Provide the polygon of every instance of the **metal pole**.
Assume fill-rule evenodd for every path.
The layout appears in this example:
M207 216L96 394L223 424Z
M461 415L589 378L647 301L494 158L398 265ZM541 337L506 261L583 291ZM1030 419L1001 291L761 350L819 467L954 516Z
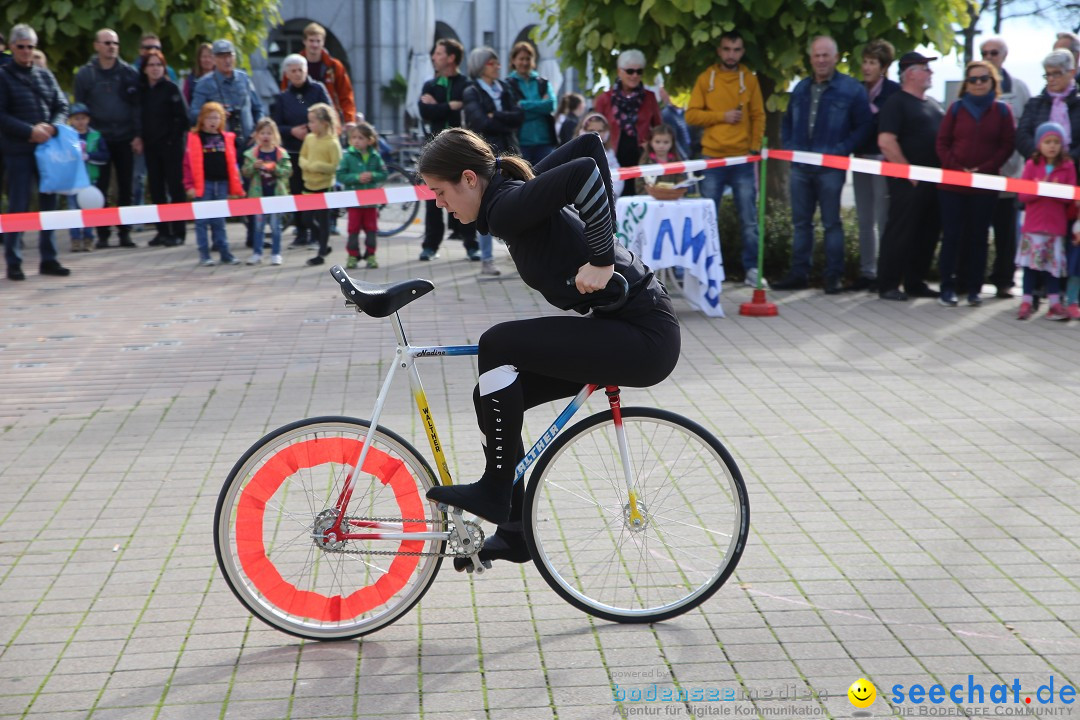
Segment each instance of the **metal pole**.
M758 233L759 237L758 258L758 273L756 289L763 290L764 272L765 218L766 199L768 147L767 138L763 137L761 153L760 172L760 181L758 191Z

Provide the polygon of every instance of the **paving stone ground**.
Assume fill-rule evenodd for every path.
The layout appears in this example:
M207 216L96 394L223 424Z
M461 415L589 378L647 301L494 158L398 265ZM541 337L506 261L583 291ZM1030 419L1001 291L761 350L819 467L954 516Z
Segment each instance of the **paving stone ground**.
M1039 705L1033 694L1052 677L1056 690L1080 682L1080 518L1077 511L1080 470L1080 323L1016 322L1016 301L987 300L981 308L944 309L928 300L889 304L867 294L770 293L781 309L777 319L745 319L736 313L750 291L729 282L722 295L727 319L708 319L679 302L684 354L672 377L658 387L627 392L627 403L663 406L701 420L730 448L748 482L752 507L750 544L729 584L698 610L654 627L617 625L589 618L558 599L531 566L499 566L479 580L445 569L421 604L398 623L358 642L305 643L254 621L230 593L215 566L211 522L218 491L234 461L263 433L298 418L326 414L368 415L393 337L387 324L347 312L326 269L305 267L305 251L287 251L285 266L198 268L194 248L153 249L139 248L63 256L72 276L0 283L0 717L66 719L337 718L570 720L615 717L852 717L847 687L862 676L877 684L873 714L1070 711L1074 704ZM492 323L551 311L517 279L480 284L459 243L447 243L439 260L420 264L416 231L382 243L380 269L356 271L374 281L430 276L438 289L402 312L414 342L471 343ZM454 474L466 479L480 471L479 438L470 407L476 367L472 358L429 361L421 368ZM985 702L891 703L892 686L969 683L986 688ZM419 447L427 447L402 383L383 421ZM633 695L673 689L737 694L734 701L646 702ZM1015 680L1023 687L1019 704L989 705L991 685ZM555 412L553 407L530 414L526 430L533 436Z

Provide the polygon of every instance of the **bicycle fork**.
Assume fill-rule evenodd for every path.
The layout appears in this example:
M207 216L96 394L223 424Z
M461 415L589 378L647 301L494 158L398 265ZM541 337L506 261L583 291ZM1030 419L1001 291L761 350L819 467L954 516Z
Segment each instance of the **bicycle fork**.
M640 511L636 492L634 488L634 478L631 464L628 444L621 411L620 390L619 386L606 386L605 389L613 419L620 457L623 467L628 497L628 511L627 520L632 529L639 530L644 528L645 520Z

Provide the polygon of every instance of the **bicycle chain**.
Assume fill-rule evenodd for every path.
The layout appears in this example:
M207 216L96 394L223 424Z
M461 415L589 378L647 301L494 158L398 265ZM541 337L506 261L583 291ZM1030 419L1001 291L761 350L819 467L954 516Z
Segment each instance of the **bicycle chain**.
M442 552L397 551L362 550L335 549L319 546L326 553L367 555L425 557L431 556L454 557L471 557L472 553ZM346 520L355 519L378 522L417 523L427 525L431 522L426 519L406 519L387 517L377 517L375 518L346 518ZM484 534L479 525L472 521L464 520L465 525L475 532L470 532L470 537L474 537L478 534L480 539L476 552L483 546ZM447 544L452 547L455 545L454 524L448 522L448 533Z

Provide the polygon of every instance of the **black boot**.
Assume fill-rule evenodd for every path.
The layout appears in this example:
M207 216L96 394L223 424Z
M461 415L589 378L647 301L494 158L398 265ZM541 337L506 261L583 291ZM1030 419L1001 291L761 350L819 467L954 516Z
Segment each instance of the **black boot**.
M519 445L524 406L520 382L516 378L516 371L512 371L515 377L510 384L479 398L482 417L482 427L486 429L487 443L485 450L487 465L484 473L477 483L461 485L437 486L426 492L429 499L462 509L499 525L505 524L510 518L515 462L515 450ZM489 371L497 374L500 369Z
M525 563L531 560L523 531L522 513L523 509L525 480L523 479L514 484L512 495L510 521L499 525L494 535L485 539L483 547L478 555L482 563L500 560L516 563ZM454 557L454 568L459 572L466 571L472 564L472 559L467 557Z

